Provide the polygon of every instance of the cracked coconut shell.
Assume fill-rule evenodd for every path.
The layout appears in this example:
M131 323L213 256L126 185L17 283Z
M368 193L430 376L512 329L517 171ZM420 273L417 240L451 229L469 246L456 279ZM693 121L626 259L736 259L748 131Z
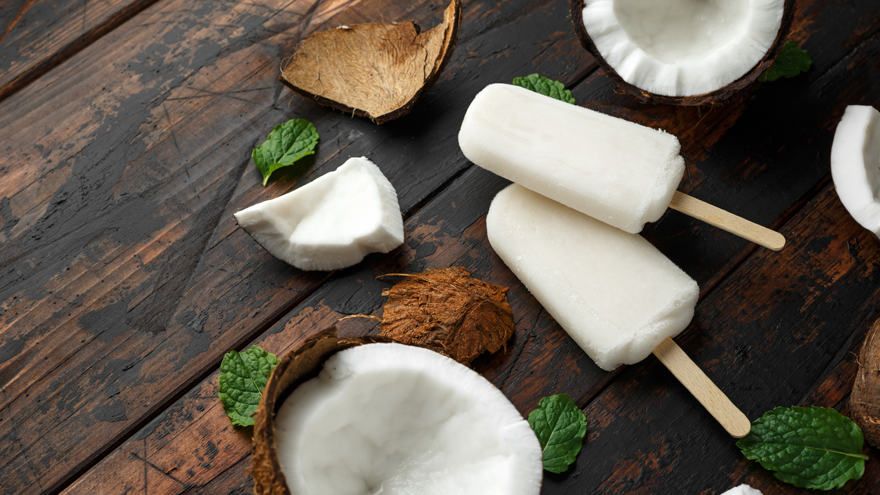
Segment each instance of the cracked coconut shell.
M451 53L457 34L461 7L460 0L452 0L446 9L441 23L424 32L412 21L385 24L369 23L345 26L312 34L302 41L292 56L282 67L282 78L297 91L321 104L355 115L366 117L379 124L398 118L408 113L417 99L426 88L435 81Z

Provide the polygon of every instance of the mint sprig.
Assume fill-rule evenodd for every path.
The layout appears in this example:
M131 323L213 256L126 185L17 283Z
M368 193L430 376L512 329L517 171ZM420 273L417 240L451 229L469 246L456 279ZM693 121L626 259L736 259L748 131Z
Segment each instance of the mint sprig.
M820 407L778 407L766 413L753 423L751 433L736 444L747 459L756 461L781 481L803 488L821 490L840 489L847 481L861 478L868 458L863 452L863 436L859 427L851 420L833 409Z
M528 416L528 422L536 434L542 448L544 469L552 473L562 473L568 470L570 466L575 460L582 448L587 428L587 417L572 399L567 394L557 394L540 399L537 409L530 412Z
M787 41L781 49L773 65L758 78L763 82L771 82L783 78L791 78L796 76L809 70L812 65L812 60L810 54L791 41Z
M272 173L278 169L292 165L299 160L315 153L315 149L319 140L319 135L314 125L306 119L295 118L276 126L268 135L264 142L252 150L252 158L263 178L263 186L267 184Z
M221 363L219 381L219 396L227 415L235 426L251 426L255 424L253 416L257 409L262 395L263 390L273 369L277 363L277 356L256 346L253 346L241 352L230 351L225 354Z
M512 82L513 84L550 97L569 103L574 104L575 100L571 91L565 88L564 84L560 82L536 73L534 73L526 76L515 77Z

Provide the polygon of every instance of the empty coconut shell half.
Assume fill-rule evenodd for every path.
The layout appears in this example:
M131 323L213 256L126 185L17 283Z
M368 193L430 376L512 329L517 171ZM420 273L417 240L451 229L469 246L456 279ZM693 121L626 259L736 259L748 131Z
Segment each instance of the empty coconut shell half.
M460 0L452 0L446 9L441 23L424 32L412 21L392 23L369 23L346 26L315 33L303 39L290 58L282 67L282 78L295 90L319 103L355 115L366 117L379 124L398 118L408 113L417 99L426 88L435 81L451 53L457 34L461 9Z
M462 364L429 349L396 343L377 337L343 338L331 330L318 335L281 359L269 379L258 410L254 430L254 490L257 495L333 495L343 493L409 493L427 495L503 493L509 495L539 495L542 477L542 450L533 430L507 398L484 377Z
M643 102L692 106L717 103L751 86L773 63L781 48L793 14L793 0L665 0L570 0L570 16L582 44L617 83L621 92L632 95Z

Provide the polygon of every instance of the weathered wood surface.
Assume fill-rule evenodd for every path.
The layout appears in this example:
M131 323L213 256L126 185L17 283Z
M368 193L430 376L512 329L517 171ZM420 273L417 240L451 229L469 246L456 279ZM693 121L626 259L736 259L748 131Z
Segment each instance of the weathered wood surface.
M509 352L479 361L476 366L526 412L544 394L563 391L576 397L592 417L590 441L572 474L547 478L545 493L715 492L745 478L773 493L789 492L737 457L731 442L654 360L609 375L595 368L489 250L483 220L490 199L506 182L469 166L458 151L454 133L469 98L483 85L537 69L571 83L580 102L681 135L689 165L684 191L784 230L792 245L779 257L671 212L646 235L702 284L703 296L695 323L679 341L753 418L773 405L803 401L839 405L853 370L847 354L877 308L878 243L854 226L828 188L827 161L832 130L846 103L878 103L878 7L872 2L800 1L794 36L812 52L816 64L810 75L761 88L753 99L707 110L641 106L614 94L603 73L588 75L595 65L578 47L560 2L466 3L462 38L448 68L407 120L381 128L321 110L277 83L277 59L294 45L302 31L345 22L411 17L428 24L444 5L418 1L406 8L377 1L228 5L159 1L0 105L1 181L0 272L0 473L4 493L51 491L71 482L68 493L248 492L248 431L233 431L216 400L216 368L223 351L255 341L279 353L344 314L376 311L381 306L379 273L460 264L497 283L510 285L518 335ZM236 227L230 213L241 207L278 194L338 166L347 155L369 154L396 185L407 218L407 247L328 277L304 275L270 258ZM318 157L303 178L291 174L264 190L247 159L248 150L274 123L294 114L315 120L323 139ZM870 466L865 482L850 487L860 494L878 477Z

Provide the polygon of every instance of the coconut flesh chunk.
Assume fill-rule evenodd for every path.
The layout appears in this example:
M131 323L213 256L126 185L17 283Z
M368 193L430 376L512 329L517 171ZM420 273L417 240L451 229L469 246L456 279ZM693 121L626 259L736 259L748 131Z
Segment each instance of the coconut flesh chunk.
M528 424L502 393L483 377L458 362L427 349L391 343L375 343L345 349L328 358L319 375L297 387L280 407L275 418L275 434L278 460L291 494L303 495L538 495L542 476L542 452L537 439Z
M582 15L584 26L595 47L606 61L626 82L654 94L677 97L700 95L718 90L740 78L756 66L772 47L782 24L785 0L585 0Z
M395 190L377 166L365 157L349 159L337 169L285 195L254 205L235 214L236 220L255 240L274 256L302 270L331 270L344 268L358 263L368 254L376 252L386 253L401 245L404 239L403 222Z
M724 492L720 495L762 495L762 492L746 484L741 484Z
M880 237L880 112L869 106L848 106L836 130L832 146L831 161L831 172L836 191L845 208L858 223Z

